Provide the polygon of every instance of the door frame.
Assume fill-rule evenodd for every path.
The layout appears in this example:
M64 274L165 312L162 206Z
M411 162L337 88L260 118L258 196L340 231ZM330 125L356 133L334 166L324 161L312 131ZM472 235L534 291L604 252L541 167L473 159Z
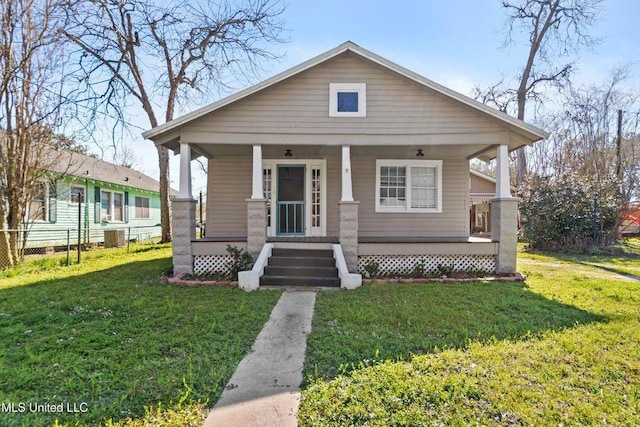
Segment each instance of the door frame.
M270 204L267 208L271 219L271 225L267 227L267 237L273 237L278 236L277 232L277 209L276 205L277 197L278 166L305 166L305 186L304 190L305 200L305 232L304 236L326 236L327 202L327 176L326 159L263 159L263 170L267 168L271 170L271 185L272 199ZM320 227L312 227L312 169L320 169Z

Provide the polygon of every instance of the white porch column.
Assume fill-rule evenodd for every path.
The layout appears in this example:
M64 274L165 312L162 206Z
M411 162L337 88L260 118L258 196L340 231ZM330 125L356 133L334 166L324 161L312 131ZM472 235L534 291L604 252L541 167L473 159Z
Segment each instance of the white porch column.
M495 197L499 199L512 197L510 189L510 177L509 164L508 145L499 145L497 153L497 165L496 188L496 193Z
M350 202L354 201L353 197L352 186L351 170L350 151L350 146L342 146L342 187L341 202Z
M253 156L252 179L252 190L251 199L255 200L260 199L260 200L264 199L263 184L262 180L263 180L262 154L261 145L253 145Z
M178 199L188 200L193 199L192 193L191 172L191 154L189 144L180 142L180 175Z

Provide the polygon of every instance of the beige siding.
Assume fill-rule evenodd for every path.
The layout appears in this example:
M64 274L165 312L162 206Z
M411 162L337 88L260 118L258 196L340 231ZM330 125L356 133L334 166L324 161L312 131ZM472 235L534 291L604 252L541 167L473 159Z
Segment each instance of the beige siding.
M251 184L252 160L250 154L246 156L220 156L209 160L207 209L208 214L206 235L210 237L245 237L247 223L246 212L247 206L246 199L251 196ZM338 205L341 190L340 171L341 153L339 147L292 147L296 157L304 160L321 158L327 160L326 180L327 204L327 225L326 230L327 236L339 236L339 216ZM264 159L275 158L275 154L283 154L285 147L271 148L264 150Z
M470 174L470 191L473 195L473 193L487 194L495 193L496 184L495 183L482 178L472 174Z
M251 156L239 157L232 156L209 159L206 235L210 237L247 237L247 204L246 199L251 196L251 175L252 161Z
M382 155L367 154L363 153L352 158L352 174L354 198L360 202L359 211L359 236L364 237L389 236L440 237L461 237L468 236L469 211L468 204L468 171L469 165L468 160L449 154L445 157L429 159L436 160L443 160L442 171L443 186L442 213L386 213L375 212L375 169L376 159L395 159L404 158L416 160L415 154L411 157L381 153Z
M462 105L364 59L346 53L235 103L184 126L182 130L183 140L190 142L189 137L198 135L198 142L207 135L217 134L212 140L219 141L226 133L259 134L263 136L263 143L279 144L278 135L300 135L302 144L302 135L328 135L377 135L402 136L459 134L461 140L467 137L471 143L479 134L486 133L492 134L504 132L505 128ZM329 84L342 82L367 83L367 118L330 118L328 112ZM242 143L230 138L229 143Z
M469 209L469 184L468 161L450 147L434 147L424 152L433 160L443 160L443 213L375 213L375 159L416 159L414 147L361 147L352 149L352 178L354 199L359 201L359 235L365 237L389 236L436 237L468 237ZM211 159L209 163L209 189L207 203L208 218L207 223L207 237L236 237L246 236L246 198L250 197L251 187L251 157L227 156ZM292 146L292 150L300 159L323 158L327 160L327 236L339 236L339 202L341 194L341 156L339 147L318 147L311 149ZM265 158L282 151L278 149L266 151Z

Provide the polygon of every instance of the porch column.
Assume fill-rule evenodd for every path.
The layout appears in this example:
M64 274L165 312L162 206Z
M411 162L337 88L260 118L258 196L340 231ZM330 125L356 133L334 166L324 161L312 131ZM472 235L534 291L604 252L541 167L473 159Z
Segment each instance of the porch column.
M352 186L351 171L350 150L350 146L342 146L342 185L341 202L351 202L354 200L353 197Z
M350 150L350 146L342 146L342 188L341 201L339 202L340 218L340 245L345 258L345 262L350 273L357 273L358 224L358 208L359 202L353 200L351 173Z
M511 196L510 189L508 147L502 144L498 149L497 164L496 193L496 198L492 200L491 207L491 214L492 240L498 243L498 253L496 256L496 272L500 274L515 273L517 264L517 243L518 231L517 226L518 204L518 199Z
M262 154L261 145L253 145L252 180L252 187L251 198L247 199L247 250L255 260L259 255L266 241L267 213L266 214L267 201L264 197L263 186L263 179Z
M190 148L187 143L180 143L180 175L179 190L177 198L172 202L173 242L173 259L174 275L178 277L187 274L193 274L193 255L191 243L196 237L196 226L195 222L196 214L196 200L192 197L191 174L191 157Z
M191 154L189 144L180 142L180 175L178 199L192 199L191 166Z
M510 189L509 161L508 146L504 145L500 145L498 148L497 157L497 165L496 188L496 198L510 198L512 197Z

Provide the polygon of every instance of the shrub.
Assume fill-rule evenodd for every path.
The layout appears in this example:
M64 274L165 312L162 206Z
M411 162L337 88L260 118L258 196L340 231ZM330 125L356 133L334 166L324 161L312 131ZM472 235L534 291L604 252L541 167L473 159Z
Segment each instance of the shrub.
M568 175L550 178L532 177L523 186L521 207L522 219L522 233L530 248L555 251L577 250L586 251L595 246L603 246L609 243L609 237L614 230L619 206L617 192L613 183L594 183Z
M379 265L377 262L373 261L369 261L363 268L368 275L368 277L375 278L376 278L379 272Z
M250 270L253 265L253 260L251 255L243 249L231 245L227 245L226 250L231 256L232 258L227 264L227 268L229 275L232 280L238 280L238 272L243 271Z

